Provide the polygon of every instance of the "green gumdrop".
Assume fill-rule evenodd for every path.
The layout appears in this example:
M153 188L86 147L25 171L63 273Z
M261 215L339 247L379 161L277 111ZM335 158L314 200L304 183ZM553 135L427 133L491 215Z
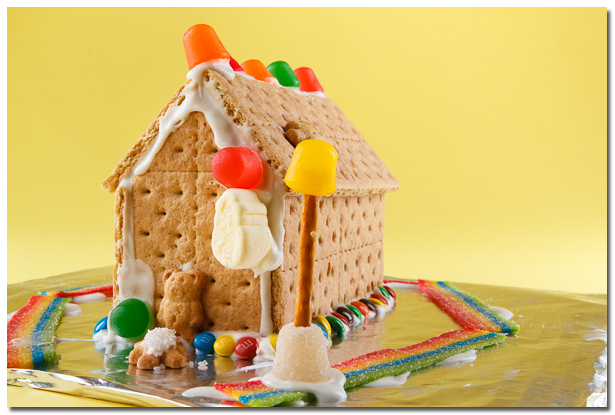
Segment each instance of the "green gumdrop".
M277 61L270 64L267 68L270 73L279 81L282 86L289 87L300 87L300 82L296 75L292 69L289 64L283 61Z
M141 300L134 298L130 298L124 300L117 304L110 314L109 323L113 331L121 337L130 339L143 337L149 328L153 326L153 314L149 307Z

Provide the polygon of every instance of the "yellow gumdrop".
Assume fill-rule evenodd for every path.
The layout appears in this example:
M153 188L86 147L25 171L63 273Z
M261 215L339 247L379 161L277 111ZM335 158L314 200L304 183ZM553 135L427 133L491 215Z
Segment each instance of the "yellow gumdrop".
M299 143L295 149L287 172L284 180L287 186L297 193L306 194L316 196L327 196L333 194L336 189L336 173L337 153L334 147L326 142L318 139L309 139Z
M378 306L381 306L386 308L386 306L381 300L374 298L369 298L369 301Z
M214 344L214 350L218 355L226 357L230 356L234 353L235 345L235 341L232 336L227 335L223 335L218 337Z
M273 349L275 352L277 343L278 338L278 334L272 334L270 338L270 342Z
M331 329L332 331L330 324L326 318L320 315L314 319L314 322L320 325L325 329L327 333L329 338L331 338Z

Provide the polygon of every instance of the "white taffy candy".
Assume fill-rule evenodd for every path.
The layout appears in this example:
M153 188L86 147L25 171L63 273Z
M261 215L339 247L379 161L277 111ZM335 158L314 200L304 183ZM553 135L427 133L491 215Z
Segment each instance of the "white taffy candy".
M215 207L214 228L212 236L212 247L214 256L224 266L230 269L253 269L263 260L270 250L272 245L272 235L268 223L266 206L259 199L254 191L232 188L226 190L216 203Z

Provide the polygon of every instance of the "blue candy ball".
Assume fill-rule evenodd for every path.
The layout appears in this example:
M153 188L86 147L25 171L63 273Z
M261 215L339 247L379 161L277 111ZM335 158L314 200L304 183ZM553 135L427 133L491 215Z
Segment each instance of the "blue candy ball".
M197 335L194 340L194 346L200 353L207 354L214 354L214 344L216 340L216 336L212 333L208 332L204 332Z
M108 329L107 325L108 321L108 317L104 317L95 325L94 330L94 334L95 334L103 330L107 330Z
M311 323L314 325L315 325L320 328L323 332L325 338L327 339L329 338L327 333L326 329L319 324L315 323Z

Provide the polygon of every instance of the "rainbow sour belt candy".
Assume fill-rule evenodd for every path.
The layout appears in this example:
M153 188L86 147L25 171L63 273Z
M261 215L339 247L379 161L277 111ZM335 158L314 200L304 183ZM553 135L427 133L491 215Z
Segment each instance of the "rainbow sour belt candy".
M463 327L480 330L484 330L497 333L504 333L514 335L519 331L519 327L513 322L506 320L477 298L467 293L456 288L451 284L447 282L439 282L423 280L418 280L419 290Z
M396 376L430 366L456 354L472 349L477 350L503 342L506 338L503 334L481 331L464 329L443 334L418 344L399 349L386 349L370 353L347 361L332 367L341 371L346 377L345 389L356 387L389 376ZM311 393L283 391L269 388L259 381L251 381L242 383L216 384L215 388L243 404L255 407L273 406L281 403L299 400L306 400L312 398Z
M103 283L101 284L97 284L68 289L60 291L45 291L39 292L39 295L43 295L61 297L73 297L90 294L97 293L103 293L107 296L111 296L113 293L113 283Z
M63 315L65 305L70 302L72 298L64 298L38 295L32 297L25 306L16 313L7 324L7 368L24 368L28 369L54 363L56 359L54 340L55 332Z

